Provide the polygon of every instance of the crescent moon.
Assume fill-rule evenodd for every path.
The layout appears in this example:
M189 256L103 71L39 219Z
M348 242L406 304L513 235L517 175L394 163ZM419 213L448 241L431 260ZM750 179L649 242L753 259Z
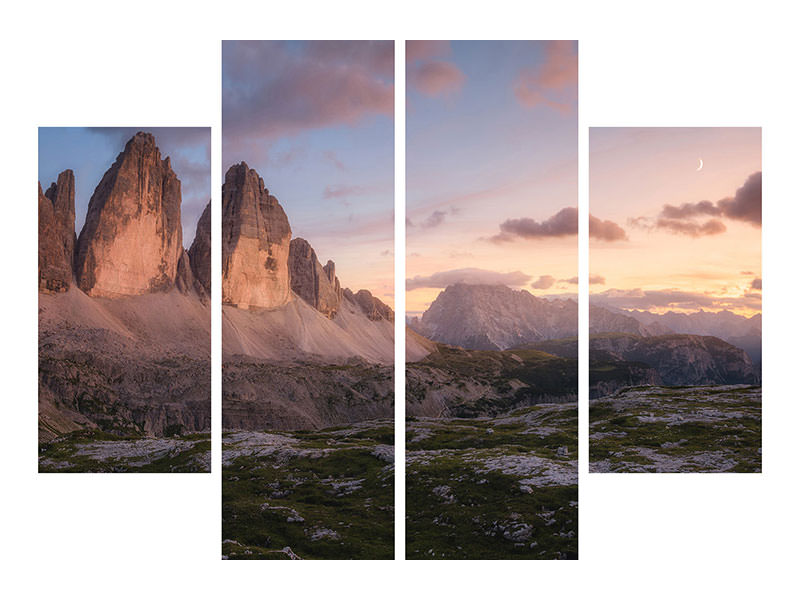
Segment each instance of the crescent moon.
M700 172L703 168L703 162L702 158L699 158L699 165L696 170L696 171Z

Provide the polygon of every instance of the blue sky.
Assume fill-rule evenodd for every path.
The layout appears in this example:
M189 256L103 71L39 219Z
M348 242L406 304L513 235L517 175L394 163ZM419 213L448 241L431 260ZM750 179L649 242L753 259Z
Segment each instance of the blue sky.
M503 283L514 280L515 286L539 294L576 294L577 286L567 281L577 275L577 236L568 232L546 236L510 237L498 244L501 223L522 219L543 223L564 209L577 206L577 42L517 41L447 41L443 42L409 42L407 49L407 277L432 283L426 288L420 285L407 294L408 313L420 314L447 282L471 272L476 282ZM522 272L528 277L523 284L519 276L507 277L512 272ZM555 281L545 289L540 281Z
M63 170L72 169L75 174L76 192L76 234L80 234L85 219L89 201L97 185L130 138L138 131L145 131L153 134L164 158L170 156L173 169L181 181L182 197L182 219L184 246L188 248L194 238L197 221L210 198L210 128L194 128L126 127L118 128L44 127L39 129L38 177L43 189L47 188Z
M223 174L233 164L244 161L261 175L267 188L277 197L287 214L294 236L308 239L322 262L333 259L343 288L368 289L393 305L394 125L393 41L289 42L223 42L223 163Z

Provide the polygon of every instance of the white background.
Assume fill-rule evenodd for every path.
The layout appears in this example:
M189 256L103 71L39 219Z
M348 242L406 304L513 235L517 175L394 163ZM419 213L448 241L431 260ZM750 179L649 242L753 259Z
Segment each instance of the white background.
M657 8L646 2L432 2L201 2L17 2L4 5L2 45L2 188L3 374L2 451L2 585L7 597L113 598L172 597L499 597L785 597L797 594L797 432L798 194L798 20L787 2L668 2ZM580 561L550 562L238 562L220 560L220 470L211 475L37 475L36 211L37 126L212 126L213 219L219 224L220 39L580 39L581 281L587 282L588 126L763 126L764 451L762 475L588 475L586 443L580 447ZM403 215L403 81L397 80L397 214ZM220 380L216 369L212 383L215 433L219 433ZM219 320L214 310L214 365L218 365ZM581 397L581 435L587 439L587 402ZM581 386L586 391L586 343L582 343ZM398 527L402 526L402 489L398 488ZM404 256L400 236L395 256ZM404 312L398 289L398 315ZM580 318L586 326L586 302Z

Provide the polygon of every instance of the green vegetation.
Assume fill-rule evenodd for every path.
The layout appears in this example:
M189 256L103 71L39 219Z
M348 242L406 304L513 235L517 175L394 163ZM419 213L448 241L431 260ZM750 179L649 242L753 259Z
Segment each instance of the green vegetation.
M577 410L573 404L541 405L518 410L504 417L485 419L448 419L414 418L407 421L406 555L408 559L572 559L577 558Z
M228 433L223 438L223 555L230 559L289 559L291 553L302 559L392 559L394 550L394 498L393 429L391 421L384 420L311 432Z
M39 444L39 472L113 473L120 472L160 473L177 472L210 472L210 433L197 433L167 438L150 438L140 435L119 436L98 430L83 430L64 435L52 441Z
M761 472L761 389L757 386L716 386L678 387L638 386L623 389L615 395L590 401L590 468L594 471L709 472Z

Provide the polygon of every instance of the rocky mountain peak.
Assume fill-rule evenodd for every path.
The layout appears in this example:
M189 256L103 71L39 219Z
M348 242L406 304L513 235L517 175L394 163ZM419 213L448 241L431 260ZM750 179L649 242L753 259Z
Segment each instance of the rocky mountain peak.
M197 223L195 236L192 244L188 251L188 256L193 275L204 291L206 296L210 296L211 282L211 206L209 201Z
M394 322L394 311L387 305L367 290L363 289L354 294L348 287L343 290L343 297L355 304L359 307L369 320L375 321L386 320L390 322Z
M222 192L223 209L222 224L222 299L224 303L246 308L270 308L287 304L291 298L288 260L291 237L291 229L285 213L278 201L264 186L263 178L245 163L241 162L230 167L226 174Z
M436 341L471 349L488 350L502 350L541 340L577 336L577 303L571 300L550 300L537 297L524 290L515 290L503 285L477 285L460 283L449 286L441 292L419 320L409 322L409 326L422 335Z
M330 259L323 268L312 246L304 238L295 238L290 242L289 263L290 278L292 291L330 319L334 318L339 310L342 298L342 291L338 279L335 275L335 264Z
M75 179L72 170L65 170L59 174L57 181L52 183L46 192L42 192L41 182L38 187L39 221L39 290L49 292L59 292L68 290L73 280L75 242Z
M90 296L114 297L128 295L137 295L169 288L174 284L179 260L183 252L181 219L181 184L171 167L169 159L163 159L153 136L148 133L140 132L131 138L97 186L90 200L85 224L78 239L76 259L76 276L79 287Z

